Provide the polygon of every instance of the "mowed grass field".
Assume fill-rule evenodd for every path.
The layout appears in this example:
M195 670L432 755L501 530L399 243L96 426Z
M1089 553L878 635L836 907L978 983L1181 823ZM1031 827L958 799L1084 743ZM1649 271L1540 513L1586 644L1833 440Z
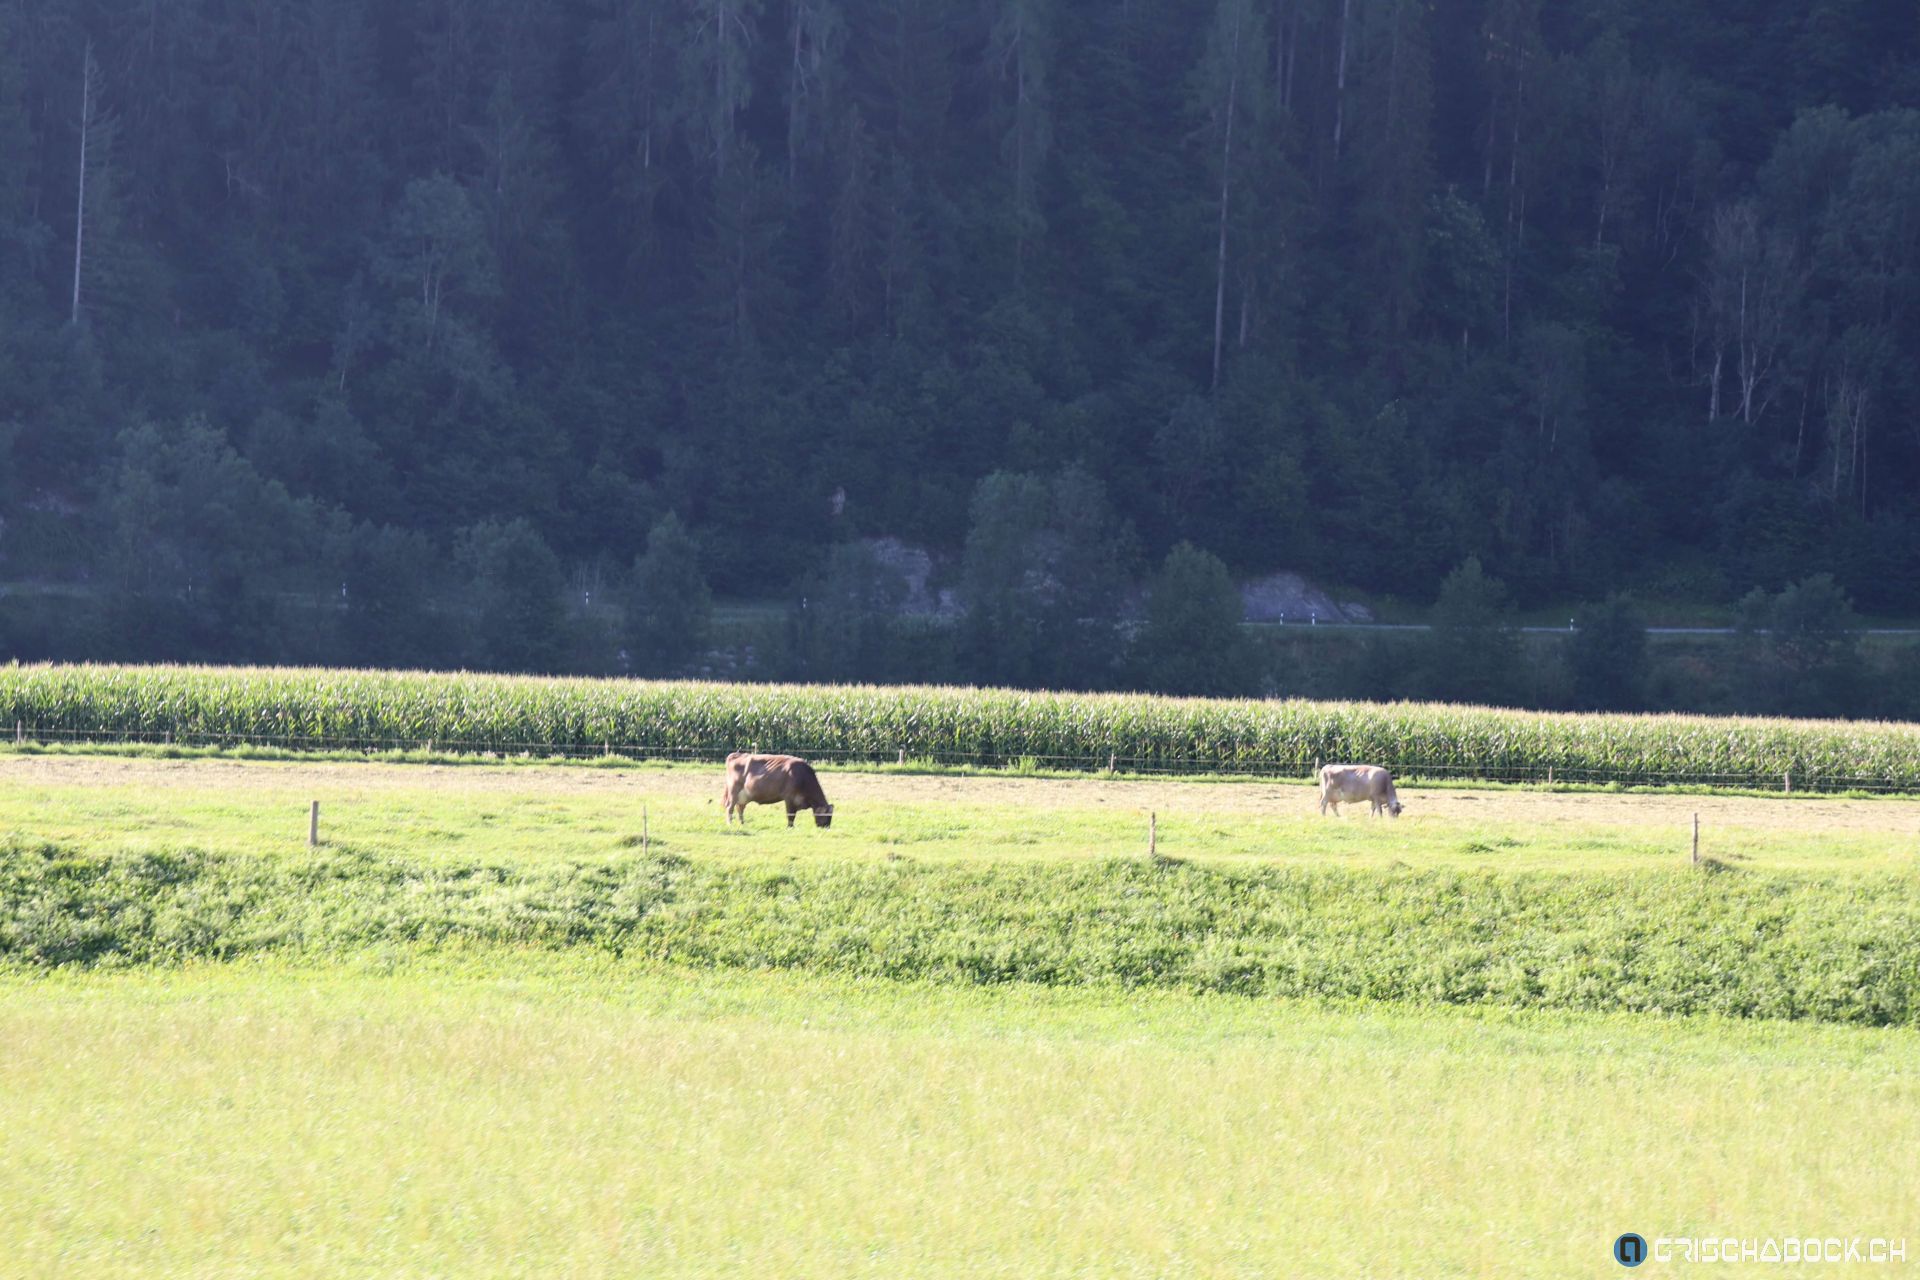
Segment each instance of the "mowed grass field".
M1836 874L1920 871L1920 800L1726 796L1402 788L1403 818L1370 819L1363 804L1323 818L1311 785L1284 783L949 776L901 771L828 771L823 778L837 811L833 828L817 831L803 810L790 832L780 807L752 806L743 829L723 824L719 766L502 764L420 765L235 761L0 752L0 833L126 849L180 847L248 853L304 847L311 800L322 802L322 838L329 847L426 859L592 859L647 844L687 856L816 860L929 859L979 861L1092 859L1147 853L1149 815L1153 815L1160 853L1179 858L1288 864L1620 873L1669 871L1689 861L1693 815L1701 817L1703 855L1752 870Z
M1614 1235L1893 1235L1920 1256L1920 1034L1906 1004L1907 911L1920 896L1920 803L1408 790L1400 821L1322 819L1306 786L830 773L831 831L758 807L745 834L721 826L717 769L319 764L0 754L0 862L9 863L0 944L0 1274L30 1276L1570 1276L1611 1274ZM1654 1011L1676 999L1723 1011L1790 1007L1797 1021ZM322 849L306 849L307 802L322 801ZM1694 812L1712 865L1687 865ZM1146 860L1147 813L1171 862ZM1775 967L1767 983L1718 969Z
M1221 997L862 983L495 958L494 970L384 975L221 969L0 984L1 1253L8 1276L659 1276L946 1277L1603 1276L1616 1234L1915 1234L1913 1190L1920 1168L1920 1084L1908 1033L1702 1020L1326 1008Z

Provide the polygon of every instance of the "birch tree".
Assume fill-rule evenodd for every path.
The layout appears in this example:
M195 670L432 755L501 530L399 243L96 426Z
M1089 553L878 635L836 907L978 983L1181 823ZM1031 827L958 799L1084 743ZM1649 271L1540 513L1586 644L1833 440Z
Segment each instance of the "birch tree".
M1502 264L1501 327L1503 339L1511 338L1515 268L1525 239L1528 185L1532 177L1530 161L1543 98L1536 80L1548 60L1538 29L1538 0L1493 0L1482 33L1484 52L1482 85L1487 99L1482 139L1482 192L1492 196L1497 183L1500 191Z
M1800 285L1791 240L1762 226L1755 205L1744 200L1716 211L1710 235L1708 273L1704 302L1710 351L1706 379L1709 389L1708 420L1735 415L1748 425L1764 414L1771 401L1776 380L1776 365L1789 337ZM1729 408L1724 390L1730 380L1735 404Z
M1211 387L1217 391L1221 379L1230 252L1229 232L1237 181L1244 176L1251 150L1250 135L1264 112L1264 78L1262 74L1266 39L1251 0L1218 0L1202 61L1194 80L1195 104L1201 119L1215 194L1215 282L1212 333Z
M988 65L997 90L995 115L1000 136L1000 154L1008 173L1016 287L1020 285L1030 244L1043 233L1045 224L1038 193L1039 177L1051 139L1051 122L1048 99L1047 66L1049 57L1046 0L1000 0L988 43Z
M88 219L87 203L89 178L100 162L100 148L96 146L96 135L104 126L105 114L101 99L101 76L91 40L84 48L80 81L80 110L78 120L77 198L76 202L70 324L78 325L81 316L85 242Z
M677 62L673 54L677 32L660 0L619 0L593 26L578 124L584 150L593 162L600 200L616 242L611 251L629 284L649 283L659 256L660 231L656 221L657 204L669 183L665 158L676 135L674 107Z
M738 138L738 116L752 98L750 54L761 0L693 0L680 45L679 111L716 180L727 173Z
M1593 198L1595 247L1608 243L1609 220L1624 220L1638 198L1637 179L1643 156L1647 127L1643 86L1622 41L1611 35L1600 40L1591 53L1583 86L1592 116L1596 173Z
M827 133L838 105L847 41L847 22L836 0L788 0L786 27L786 137L787 183L790 192L798 192L802 160L824 154L828 145Z
M482 219L465 188L444 174L409 183L393 216L388 235L374 263L377 278L394 289L402 302L400 314L402 331L411 329L420 354L431 355L458 307L498 293L497 275Z

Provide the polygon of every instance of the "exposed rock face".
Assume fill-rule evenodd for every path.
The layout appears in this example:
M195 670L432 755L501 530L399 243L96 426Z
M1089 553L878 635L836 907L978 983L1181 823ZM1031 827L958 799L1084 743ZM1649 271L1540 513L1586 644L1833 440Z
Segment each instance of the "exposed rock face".
M1280 572L1242 583L1241 591L1246 621L1309 624L1314 621L1364 623L1373 621L1373 614L1366 606L1353 602L1339 602L1298 573Z
M863 543L881 566L900 576L908 589L900 611L911 615L946 614L959 611L952 589L934 590L928 586L935 566L931 555L924 549L888 536L864 539Z

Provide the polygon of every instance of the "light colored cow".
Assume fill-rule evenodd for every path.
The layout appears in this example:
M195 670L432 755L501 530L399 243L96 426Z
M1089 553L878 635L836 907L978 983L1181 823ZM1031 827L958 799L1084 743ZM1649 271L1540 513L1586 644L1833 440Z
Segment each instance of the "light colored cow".
M732 824L737 813L741 825L745 826L745 811L748 804L785 804L788 827L793 826L796 813L801 809L812 809L816 827L826 828L831 826L833 810L810 763L795 756L736 752L728 755L722 796L728 824Z
M1383 810L1396 819L1402 811L1390 773L1382 767L1370 765L1330 764L1322 767L1319 773L1320 808L1323 816L1331 805L1337 817L1341 803L1369 802L1372 816L1378 816Z

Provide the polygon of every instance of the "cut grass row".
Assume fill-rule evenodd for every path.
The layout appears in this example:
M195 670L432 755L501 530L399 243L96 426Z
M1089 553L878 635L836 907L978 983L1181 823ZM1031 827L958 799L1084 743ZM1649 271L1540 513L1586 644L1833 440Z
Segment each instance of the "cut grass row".
M1549 714L1444 705L1238 701L920 687L776 686L285 669L12 666L0 668L0 727L54 741L127 740L314 748L424 749L574 755L616 752L668 759L716 759L736 749L793 751L831 761L915 759L985 767L1019 765L1167 772L1305 775L1321 760L1376 760L1409 777L1533 780L1644 785L1701 783L1758 789L1920 791L1920 725L1699 717Z

